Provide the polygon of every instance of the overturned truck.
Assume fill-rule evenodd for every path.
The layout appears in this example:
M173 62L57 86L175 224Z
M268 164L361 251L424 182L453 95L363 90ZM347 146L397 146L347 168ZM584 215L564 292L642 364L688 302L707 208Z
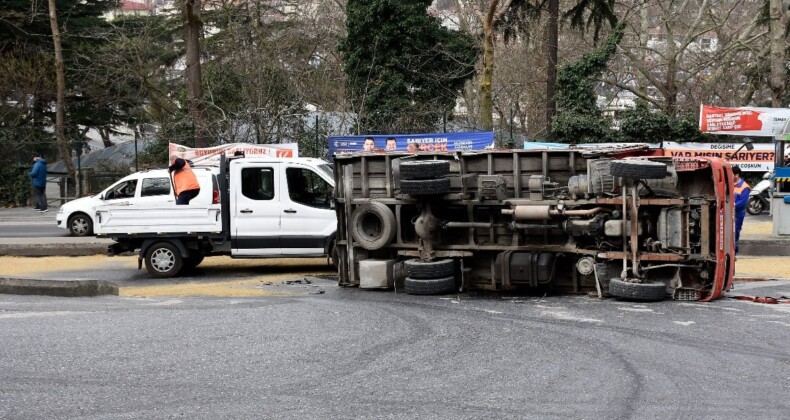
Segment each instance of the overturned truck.
M516 291L529 289L557 293L588 293L642 301L666 299L711 301L730 288L734 270L734 256L732 172L728 162L712 158L670 158L645 146L607 149L519 150L401 154L361 153L335 157L335 208L338 216L337 259L340 286L399 287L411 294L437 294L476 289Z

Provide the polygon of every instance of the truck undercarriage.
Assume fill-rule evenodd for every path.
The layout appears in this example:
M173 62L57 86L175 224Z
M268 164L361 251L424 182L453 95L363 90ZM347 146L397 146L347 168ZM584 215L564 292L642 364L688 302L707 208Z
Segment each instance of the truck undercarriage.
M731 169L726 162L708 158L668 158L642 146L607 150L571 149L402 154L362 153L335 158L338 265L341 286L365 286L370 264L381 264L409 294L430 294L472 289L497 290L537 290L560 293L588 293L637 300L713 300L730 287L733 273L734 248Z

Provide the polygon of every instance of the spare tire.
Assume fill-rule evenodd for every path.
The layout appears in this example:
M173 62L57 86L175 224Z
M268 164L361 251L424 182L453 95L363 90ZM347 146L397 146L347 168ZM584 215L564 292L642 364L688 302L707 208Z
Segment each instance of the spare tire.
M401 179L411 180L424 179L434 179L448 174L450 166L449 161L443 160L413 160L409 161L405 161L400 164L400 173Z
M450 178L439 178L437 179L409 180L401 180L400 189L401 193L405 194L418 196L423 195L439 195L446 194L450 189Z
M353 211L349 228L351 235L356 243L360 246L368 250L376 250L382 248L390 243L396 235L396 222L395 215L385 204L377 202L369 202L360 205Z
M610 171L612 176L631 179L661 179L668 175L667 165L661 162L645 160L616 160L611 162Z
M609 283L609 292L612 296L626 300L643 301L660 301L666 299L666 284L659 282L636 283L625 281L619 278L612 278Z
M407 294L420 295L432 295L450 293L455 291L455 276L448 276L448 277L429 279L415 279L410 277L406 277L405 282L405 290Z
M451 259L445 259L430 261L423 261L416 258L405 261L406 275L411 278L416 279L431 279L449 276L453 275L455 270L455 260Z

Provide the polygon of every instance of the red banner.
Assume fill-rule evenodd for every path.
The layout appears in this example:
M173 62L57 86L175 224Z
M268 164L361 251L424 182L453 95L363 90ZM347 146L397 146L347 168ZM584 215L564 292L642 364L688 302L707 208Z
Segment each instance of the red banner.
M773 136L781 132L786 122L790 117L790 109L776 108L742 107L734 108L716 107L701 105L700 118L700 130L707 133L752 136Z

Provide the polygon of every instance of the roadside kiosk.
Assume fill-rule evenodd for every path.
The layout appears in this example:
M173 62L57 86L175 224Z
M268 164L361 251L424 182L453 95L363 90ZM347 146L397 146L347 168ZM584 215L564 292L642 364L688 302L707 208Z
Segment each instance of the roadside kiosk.
M784 127L781 134L775 135L774 140L775 149L774 164L774 174L772 180L774 184L772 190L771 209L774 237L790 236L790 166L786 166L784 157L790 140L790 120Z

